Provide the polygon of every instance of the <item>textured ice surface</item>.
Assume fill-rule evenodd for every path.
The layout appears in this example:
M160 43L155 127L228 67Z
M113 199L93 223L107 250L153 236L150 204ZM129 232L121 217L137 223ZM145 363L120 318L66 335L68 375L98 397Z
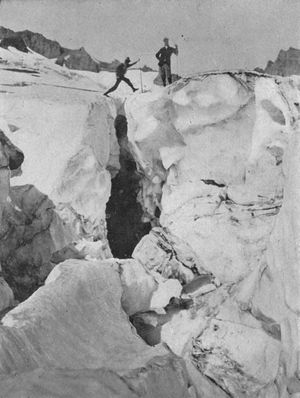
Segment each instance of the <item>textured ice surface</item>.
M144 176L140 199L149 220L159 216L160 225L141 241L128 262L90 263L76 260L58 265L50 275L47 284L3 319L1 354L2 374L17 371L17 377L7 374L0 381L8 398L20 391L29 391L39 397L55 391L58 396L64 396L66 386L74 397L78 387L95 386L94 391L113 397L112 387L118 378L123 396L184 396L188 390L182 364L159 345L150 350L132 330L121 304L130 315L150 310L151 300L155 296L155 305L166 308L168 321L161 325L160 338L173 351L184 358L195 392L205 398L230 396L261 398L287 398L287 390L296 393L299 367L299 224L298 220L299 172L299 80L295 78L282 79L244 72L207 74L184 79L165 89L158 87L142 94L132 94L124 84L113 96L116 100L102 98L101 93L114 82L114 74L73 73L31 53L22 57L15 51L0 53L21 67L36 69L25 73L6 70L2 63L0 71L7 79L1 90L1 127L11 140L25 152L23 175L12 178L13 184L33 184L54 201L55 209L82 239L78 247L96 233L100 240L105 239L104 209L110 190L110 177L118 168L118 147L113 132L113 120L117 112L125 112L129 125L129 138L134 156ZM198 286L192 291L192 308L181 308L176 300L165 306L170 295L178 296L180 285L194 282ZM114 373L104 394L102 379L102 366L108 366ZM176 289L170 289L166 298L160 291L168 278L176 278ZM119 380L121 367L132 382L128 393L128 378ZM138 85L139 72L134 70L128 75ZM59 367L67 367L54 386ZM150 73L144 80L147 87L152 85ZM143 318L160 318L152 312ZM91 391L83 390L83 395L93 396ZM141 366L146 376L141 381Z
M153 215L158 205L161 211L159 220L166 233L176 237L190 247L197 265L218 279L222 286L197 299L192 319L187 316L179 327L181 314L164 326L163 339L176 350L188 346L198 333L199 337L195 346L189 349L200 372L210 377L225 390L236 397L247 396L251 397L282 396L287 384L282 375L291 376L299 367L299 281L297 196L299 168L298 155L298 111L299 95L297 78L281 79L251 73L238 72L206 74L184 79L162 91L131 98L125 103L129 125L129 136L135 152L135 156L146 176L142 195L146 211ZM169 247L164 248L150 236L145 237L133 254L144 264L155 264L155 269L164 269L170 260ZM227 312L226 321L218 317L225 307ZM190 324L191 336L186 333L182 324ZM238 307L227 307L232 298ZM278 389L271 385L276 378ZM205 319L211 320L206 326Z

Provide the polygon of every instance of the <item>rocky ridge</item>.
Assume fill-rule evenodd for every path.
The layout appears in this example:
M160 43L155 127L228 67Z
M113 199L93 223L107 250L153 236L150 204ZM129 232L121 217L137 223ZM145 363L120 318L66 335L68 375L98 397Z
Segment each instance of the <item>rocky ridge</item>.
M82 47L78 49L71 49L63 47L56 41L48 39L41 34L26 30L16 32L10 29L0 26L0 46L6 48L10 46L16 47L19 51L27 52L28 48L37 53L42 55L47 58L52 59L56 59L56 63L61 66L65 66L70 69L90 71L94 72L107 71L114 72L121 61L115 59L111 62L106 62L98 60L93 57ZM144 71L154 71L145 65L142 69Z
M273 75L285 76L298 75L300 74L300 50L292 47L287 50L280 50L280 51L275 61L268 61L266 68L264 70L265 73Z
M81 70L85 70L94 72L98 72L102 70L110 71L114 71L119 62L120 61L115 60L111 63L99 61L90 56L83 47L76 49L69 49L61 46L57 41L48 39L39 33L32 32L28 30L20 31L16 32L10 29L4 27L0 27L0 38L1 42L0 45L5 48L9 45L16 47L20 50L26 52L28 51L26 47L43 56L50 59L57 59L57 64L61 65L65 65L70 69Z

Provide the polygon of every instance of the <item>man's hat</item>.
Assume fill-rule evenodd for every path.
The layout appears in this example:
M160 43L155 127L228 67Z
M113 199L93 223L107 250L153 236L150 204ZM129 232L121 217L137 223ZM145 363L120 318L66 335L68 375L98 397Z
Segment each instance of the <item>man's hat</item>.
M169 41L169 40L166 36L163 40L165 43L165 41Z
M129 57L126 57L125 62L129 63L131 61Z

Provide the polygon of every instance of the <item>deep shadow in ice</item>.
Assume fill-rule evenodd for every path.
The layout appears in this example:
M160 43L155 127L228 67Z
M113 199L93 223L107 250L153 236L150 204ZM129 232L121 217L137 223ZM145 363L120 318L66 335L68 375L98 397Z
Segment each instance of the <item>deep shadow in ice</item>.
M140 190L140 181L142 177L137 171L136 163L129 149L127 134L127 122L126 117L122 115L118 115L115 120L115 127L120 149L120 170L116 177L112 179L112 184L111 195L106 208L108 239L113 256L119 258L129 258L140 239L151 230L151 224L142 222L143 212L142 205L138 202L137 197Z

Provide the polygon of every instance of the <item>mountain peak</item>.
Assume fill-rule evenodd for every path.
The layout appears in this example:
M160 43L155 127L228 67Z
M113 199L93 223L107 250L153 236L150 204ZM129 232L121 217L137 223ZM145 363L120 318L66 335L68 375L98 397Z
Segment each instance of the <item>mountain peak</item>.
M6 48L10 46L24 52L28 52L28 48L50 59L57 59L56 63L60 65L64 65L70 69L81 70L85 70L94 72L98 72L102 70L114 71L116 66L120 62L115 60L111 63L98 61L89 54L83 46L78 49L71 49L62 47L57 41L48 39L40 33L33 32L29 30L25 30L16 32L10 29L0 26L0 38L1 42L0 46Z
M300 49L295 48L290 46L289 49L285 50L281 49L278 54L278 55L275 61L268 61L267 65L264 71L268 74L284 76L296 75L300 75Z

